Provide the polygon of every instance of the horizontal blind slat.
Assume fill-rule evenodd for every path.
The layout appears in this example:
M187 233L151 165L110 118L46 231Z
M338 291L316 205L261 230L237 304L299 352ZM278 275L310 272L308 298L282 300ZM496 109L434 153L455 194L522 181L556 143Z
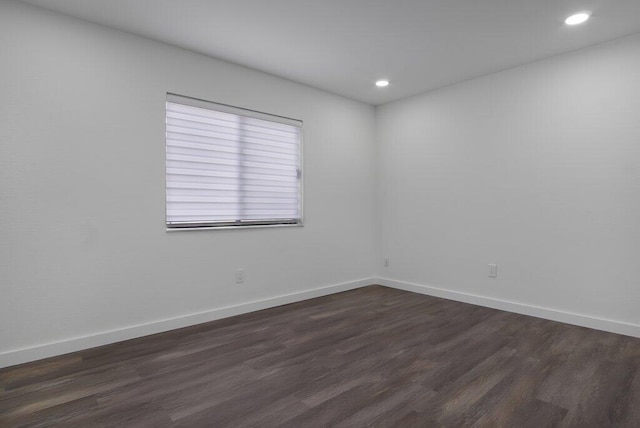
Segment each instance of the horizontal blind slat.
M274 138L286 140L290 140L294 145L298 133L298 129L292 130L280 129L267 126L262 126L245 123L247 121L231 121L192 115L181 113L171 112L167 114L166 124L180 124L182 126L199 129L225 128L260 134Z
M206 151L210 150L219 151L215 148L220 147L233 148L237 151L239 151L238 142L233 140L224 140L208 138L202 138L197 140L189 138L182 138L179 133L167 138L167 147L179 147L187 149L193 149ZM298 148L282 145L249 143L245 141L242 145L242 147L255 150L264 150L275 153L281 153L287 155L291 155L298 156Z
M270 209L258 209L254 210L246 209L217 209L213 210L201 209L195 209L191 210L182 208L177 209L175 208L168 208L168 214L172 216L203 216L204 219L207 216L230 216L241 215L249 217L250 216L256 217L257 216L262 216L270 218L277 218L281 216L287 218L296 218L297 214L297 210L295 209L286 210Z
M167 183L167 192L192 191L200 193L209 192L217 192L236 191L240 190L245 194L249 194L253 193L258 194L280 193L285 194L297 194L297 187L275 186L258 186L242 185L236 186L220 183L185 182L174 181L174 182Z
M211 165L211 167L215 167L219 165L232 165L241 168L254 168L262 170L273 170L274 172L279 171L285 174L296 174L297 170L296 165L286 164L275 164L267 162L258 162L216 157L203 157L170 153L167 156L167 160L176 162L193 163L207 165Z
M236 189L239 191L243 189L252 188L258 189L263 186L267 187L282 188L298 188L298 181L287 182L244 178L240 184L237 176L221 177L220 175L216 176L207 176L201 175L172 173L167 176L167 181L171 183L176 182L183 182L211 184L216 184L220 183L225 185L234 184Z
M260 204L254 203L249 205L231 201L224 202L206 203L201 202L181 203L170 203L168 206L169 210L189 212L205 210L213 212L215 211L234 210L238 211L247 210L269 210L280 211L289 210L289 211L297 209L297 202L284 204L268 203Z
M228 128L222 128L202 129L182 126L175 124L168 123L166 127L167 131L173 133L196 137L215 138L223 140L227 140L236 141L240 139L249 143L278 146L295 146L295 139L264 138L259 135Z
M299 128L303 125L301 121L275 116L263 113L259 113L263 118L255 117L255 111L246 110L223 105L215 103L205 102L208 105L205 107L192 105L191 100L182 97L186 102L183 103L167 100L167 111L184 112L196 116L225 118L228 120L233 120L233 118L242 118L246 123L284 129Z

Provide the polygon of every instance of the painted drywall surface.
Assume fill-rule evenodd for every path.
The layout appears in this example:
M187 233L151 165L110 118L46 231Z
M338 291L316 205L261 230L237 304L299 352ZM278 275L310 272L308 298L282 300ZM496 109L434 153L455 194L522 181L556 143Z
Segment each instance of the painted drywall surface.
M18 3L0 2L0 207L0 352L13 350L312 289L318 287L371 277L373 271L374 145L374 108L274 77L152 41L83 22ZM164 93L172 92L304 120L304 227L219 231L166 232L164 225ZM235 268L246 269L246 282L240 285L234 283Z
M499 73L377 108L376 117L378 147L380 232L376 266L378 276L423 285L640 325L640 120L640 36L635 36ZM498 263L498 278L488 278L488 263ZM383 257L390 257L390 267L383 268Z

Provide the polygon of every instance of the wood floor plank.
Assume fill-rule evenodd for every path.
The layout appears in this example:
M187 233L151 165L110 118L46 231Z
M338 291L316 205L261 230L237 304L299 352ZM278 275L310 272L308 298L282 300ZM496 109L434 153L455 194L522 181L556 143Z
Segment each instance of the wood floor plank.
M0 427L262 427L436 427L441 426L538 427L640 426L640 339L633 338L383 287L373 286L233 317L0 370Z

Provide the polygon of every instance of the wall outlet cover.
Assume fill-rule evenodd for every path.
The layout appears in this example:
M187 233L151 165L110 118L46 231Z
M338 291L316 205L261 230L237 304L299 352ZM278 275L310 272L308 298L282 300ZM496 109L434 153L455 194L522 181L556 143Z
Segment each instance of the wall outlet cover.
M489 264L488 267L488 276L491 277L496 278L497 276L497 264Z

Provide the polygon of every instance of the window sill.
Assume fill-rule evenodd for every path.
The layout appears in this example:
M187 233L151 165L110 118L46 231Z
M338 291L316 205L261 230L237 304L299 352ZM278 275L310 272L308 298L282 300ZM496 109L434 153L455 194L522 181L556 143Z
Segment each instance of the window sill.
M297 224L281 224L259 225L233 226L222 226L200 227L165 228L166 232L170 232L193 231L200 231L223 230L242 230L247 229L266 228L299 227L303 227L304 225L302 222Z

